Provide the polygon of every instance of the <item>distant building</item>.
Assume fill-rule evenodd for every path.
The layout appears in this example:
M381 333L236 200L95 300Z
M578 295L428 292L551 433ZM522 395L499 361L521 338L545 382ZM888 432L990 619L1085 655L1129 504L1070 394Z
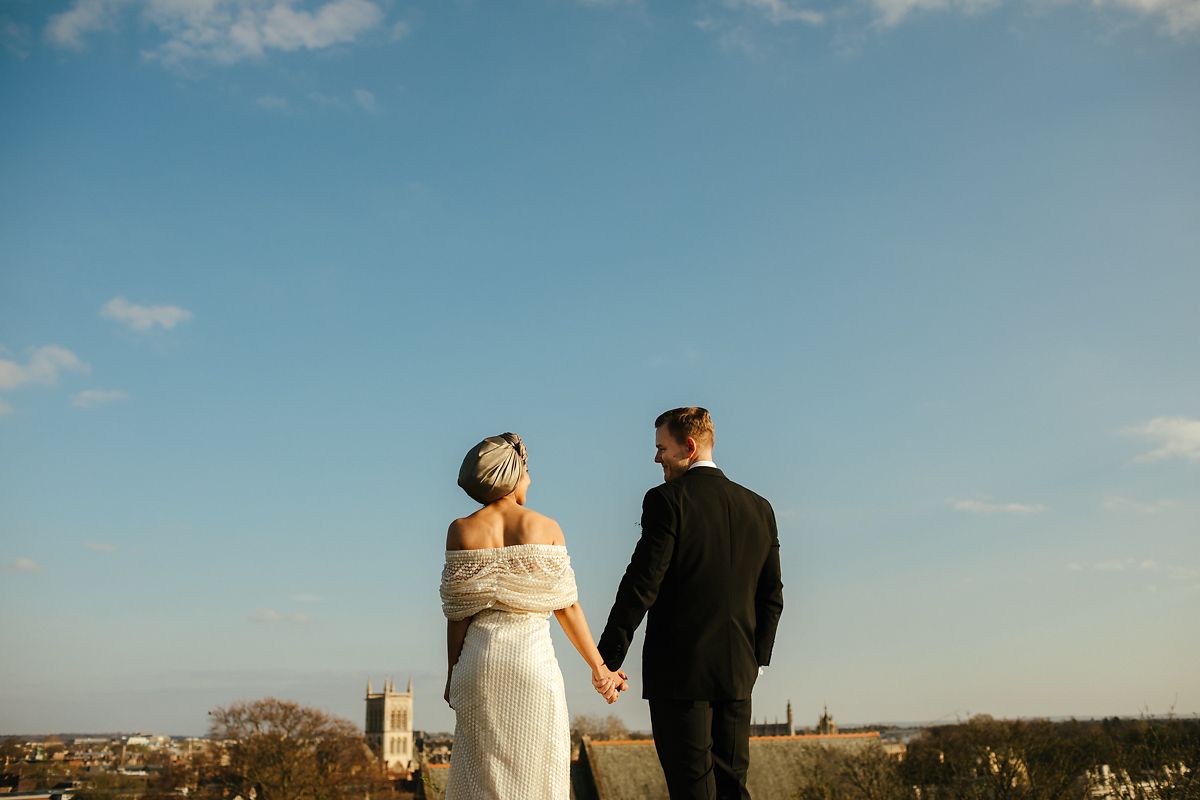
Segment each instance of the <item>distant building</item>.
M792 706L789 699L786 709L786 722L782 723L777 719L771 723L764 722L758 723L752 722L750 728L750 736L791 736L795 734L795 730Z
M373 692L371 683L368 678L366 693L366 718L365 731L367 743L384 764L388 771L409 773L415 766L413 724L413 690L411 678L405 692L397 692L391 679L385 680L382 693Z
M838 727L832 716L828 712L827 706L825 706L823 713L818 722L816 733L820 735L832 735L838 733Z

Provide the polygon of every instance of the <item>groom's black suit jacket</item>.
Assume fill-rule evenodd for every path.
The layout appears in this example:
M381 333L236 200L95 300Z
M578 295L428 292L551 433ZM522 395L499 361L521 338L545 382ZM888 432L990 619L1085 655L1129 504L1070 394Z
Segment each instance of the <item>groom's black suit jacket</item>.
M619 588L598 648L608 667L614 671L622 665L635 630L649 611L643 653L643 697L650 699L732 700L750 698L759 665L768 665L783 604L778 535L774 513L767 500L726 478L722 471L713 467L694 467L677 479L653 488L644 496L640 539Z

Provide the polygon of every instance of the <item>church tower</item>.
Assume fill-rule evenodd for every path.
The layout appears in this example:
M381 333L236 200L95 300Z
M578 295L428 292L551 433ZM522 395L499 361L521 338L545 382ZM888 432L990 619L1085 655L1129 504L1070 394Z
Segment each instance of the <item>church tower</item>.
M838 734L838 727L834 719L829 713L826 705L817 727L817 733L823 735Z
M412 682L410 678L405 692L397 692L391 679L385 679L382 692L373 692L371 683L368 678L366 694L366 718L365 731L367 743L381 760L389 772L407 772L415 767L413 727L413 697Z

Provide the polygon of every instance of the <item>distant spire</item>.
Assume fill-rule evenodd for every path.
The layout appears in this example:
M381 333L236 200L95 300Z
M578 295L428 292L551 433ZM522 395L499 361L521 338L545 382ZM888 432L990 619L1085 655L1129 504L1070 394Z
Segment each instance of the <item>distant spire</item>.
M366 690L367 694L368 695L372 694L372 684L370 679L368 676L367 682L367 686Z
M407 693L411 694L413 691L413 684L411 674L408 679L407 688Z

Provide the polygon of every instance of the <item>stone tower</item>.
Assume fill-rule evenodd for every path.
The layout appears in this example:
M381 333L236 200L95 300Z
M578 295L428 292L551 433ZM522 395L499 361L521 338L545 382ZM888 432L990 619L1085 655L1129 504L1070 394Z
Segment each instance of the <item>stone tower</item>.
M817 734L829 735L838 733L838 727L832 716L828 712L827 706L825 706L824 711L818 723L817 730Z
M415 765L413 727L413 699L412 682L410 677L406 692L397 692L391 679L386 679L381 693L373 692L371 682L367 680L365 733L368 744L390 772L409 772Z

